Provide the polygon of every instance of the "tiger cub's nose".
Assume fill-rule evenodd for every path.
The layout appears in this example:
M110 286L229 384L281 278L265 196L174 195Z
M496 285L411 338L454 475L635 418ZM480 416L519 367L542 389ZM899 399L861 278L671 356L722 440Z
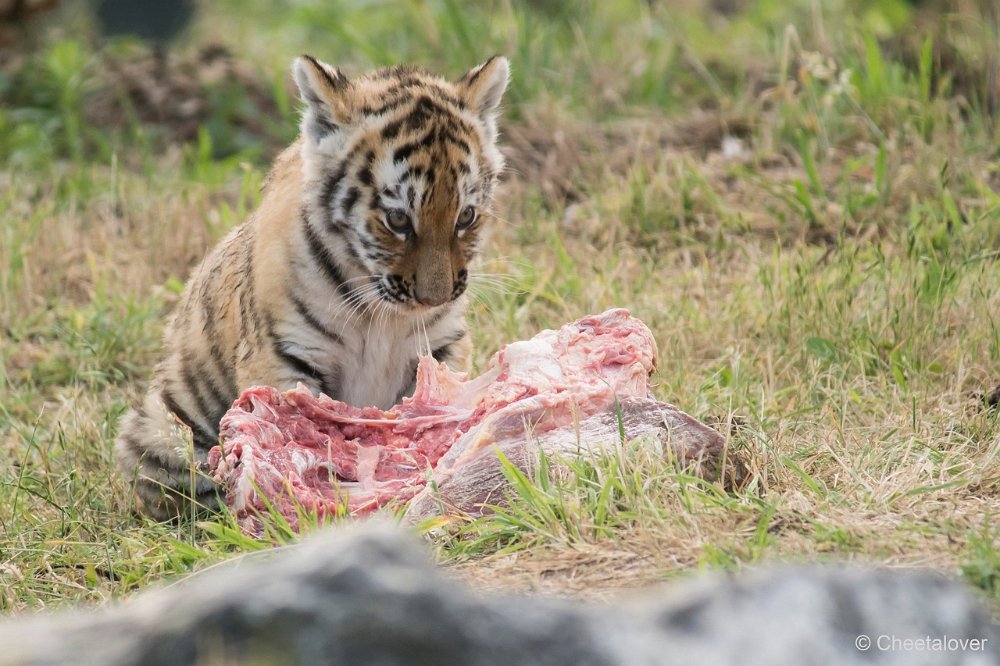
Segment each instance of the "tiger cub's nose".
M442 285L436 285L433 289L422 285L418 282L415 292L416 300L421 304L429 306L439 306L449 301L452 293L452 287L450 284Z

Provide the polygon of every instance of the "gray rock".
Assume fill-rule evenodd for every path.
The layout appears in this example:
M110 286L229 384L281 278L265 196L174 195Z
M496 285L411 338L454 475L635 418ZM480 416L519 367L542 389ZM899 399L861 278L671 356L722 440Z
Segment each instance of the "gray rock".
M679 665L756 664L1000 664L1000 630L965 589L936 575L837 568L778 569L734 578L715 575L669 587L640 601L611 606L532 598L494 597L482 600L437 571L413 538L390 526L371 524L327 533L254 562L193 576L180 585L143 594L134 600L96 612L69 612L10 620L0 624L0 664L432 664L506 665L511 664L675 664ZM855 647L863 634L873 642L867 651Z

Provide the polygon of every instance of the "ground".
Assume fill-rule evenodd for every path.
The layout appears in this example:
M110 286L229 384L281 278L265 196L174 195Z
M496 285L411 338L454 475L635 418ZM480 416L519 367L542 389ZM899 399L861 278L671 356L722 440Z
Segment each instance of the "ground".
M437 525L425 535L443 566L481 590L500 588L601 598L705 569L739 570L790 561L930 568L966 582L1000 608L1000 411L995 406L1000 375L1000 23L992 2L935 3L892 0L513 2L294 3L206 2L186 32L163 46L122 39L100 46L77 2L0 31L0 608L9 612L126 597L143 587L272 545L240 537L226 516L162 525L138 517L110 454L118 417L143 389L157 356L162 325L190 270L212 244L253 209L271 157L295 135L297 107L287 70L293 56L305 51L357 73L376 65L413 62L454 78L495 52L510 57L514 73L501 124L510 167L471 315L478 366L501 344L609 307L626 306L653 329L661 352L654 393L725 432L747 475L708 484L638 448L576 466L553 482L526 478L507 509L484 520Z

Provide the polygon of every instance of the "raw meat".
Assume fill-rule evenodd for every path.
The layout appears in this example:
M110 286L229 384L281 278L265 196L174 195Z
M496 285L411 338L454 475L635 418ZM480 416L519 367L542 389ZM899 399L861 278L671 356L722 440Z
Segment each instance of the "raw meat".
M503 347L491 359L484 374L471 380L426 356L419 362L415 394L388 411L354 407L300 387L284 393L268 387L246 389L221 421L221 446L210 451L209 464L214 478L224 486L227 502L248 532L260 531L259 512L278 511L296 528L299 512L366 514L384 505L410 503L405 516L414 521L447 511L479 515L484 505L504 499L505 479L496 450L522 469L530 470L542 449L548 454L575 455L620 444L623 431L627 440L650 435L682 460L706 466L708 474L714 474L725 443L719 434L671 406L651 398L648 377L656 365L656 344L648 328L624 309L614 309Z

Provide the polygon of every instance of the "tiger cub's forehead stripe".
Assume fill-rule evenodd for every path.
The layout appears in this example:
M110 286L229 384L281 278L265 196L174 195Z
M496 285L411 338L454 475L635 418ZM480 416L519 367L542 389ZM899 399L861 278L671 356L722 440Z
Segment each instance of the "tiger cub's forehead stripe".
M414 97L408 97L399 101L395 108L399 109L410 104L410 108L401 111L402 115L395 117L381 128L382 139L389 140L395 139L400 133L404 129L414 132L423 128L433 120L436 124L443 124L449 131L470 134L475 132L474 127L463 116L463 109L457 105L442 104L440 100L435 100L425 95L421 95Z
M467 111L467 107L463 101L446 91L429 79L404 78L397 81L378 93L378 106L368 103L362 105L360 110L363 115L371 117L379 116L398 109L416 99L427 99L435 103L439 102L451 105L461 112ZM434 96L432 100L428 95Z
M395 77L395 81L388 82L384 89L377 91L377 101L363 104L359 110L366 116L378 116L394 110L408 103L414 96L413 91L430 93L434 98L448 103L463 111L467 109L465 102L449 92L431 77L421 75L416 71L401 73L395 73L388 71L383 74L370 77L368 81L377 84Z
M393 161L401 162L405 161L418 150L425 150L434 144L437 134L434 130L427 132L419 138L402 144L396 147L393 153Z

